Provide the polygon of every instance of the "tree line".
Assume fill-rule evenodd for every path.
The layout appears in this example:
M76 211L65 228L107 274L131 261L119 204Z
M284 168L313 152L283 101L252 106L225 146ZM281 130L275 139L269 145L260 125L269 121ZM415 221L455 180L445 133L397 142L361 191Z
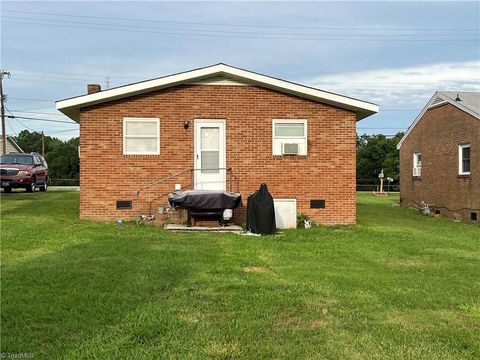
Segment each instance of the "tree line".
M49 178L55 180L64 179L79 180L79 156L78 152L79 138L73 138L66 141L63 141L55 137L48 136L44 136L45 158L49 167ZM36 152L41 154L42 150L42 134L35 132L31 132L27 130L23 130L18 135L13 137L15 141L25 153Z
M383 168L386 177L390 177L394 179L394 184L398 185L399 179L399 154L396 147L404 133L400 132L393 137L387 137L384 135L357 135L356 143L357 155L357 185L370 185L378 183L378 175ZM54 137L45 136L45 158L49 165L50 179L79 179L79 158L78 154L79 138L74 138L64 141ZM41 153L42 147L41 139L42 135L39 133L23 130L14 138L18 145L26 152L36 152Z
M384 135L363 135L357 136L356 146L357 150L357 185L373 185L379 182L378 176L383 168L385 177L389 177L394 180L393 185L399 186L399 153L396 147L398 143L405 133L400 132L391 138Z

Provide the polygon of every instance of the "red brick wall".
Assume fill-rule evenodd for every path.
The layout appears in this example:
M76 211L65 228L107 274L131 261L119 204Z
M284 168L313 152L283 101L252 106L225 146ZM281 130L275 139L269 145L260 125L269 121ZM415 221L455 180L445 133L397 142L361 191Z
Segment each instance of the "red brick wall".
M400 150L400 187L402 206L416 207L423 201L434 206L441 214L446 216L469 221L472 209L476 209L480 219L480 156L480 121L467 113L450 104L444 104L428 110L417 124L403 143ZM471 176L458 176L458 145L466 143L471 143ZM422 177L418 179L412 177L413 157L413 152L422 152Z
M81 109L80 122L80 143L81 153L80 180L81 186L80 217L87 219L134 219L134 210L116 210L116 200L135 200L136 191L142 186L193 166L193 119L226 119L227 164L239 180L239 188L245 205L248 194L256 190L262 182L267 183L274 198L297 198L297 212L307 214L317 222L324 224L355 224L355 114L349 111L254 86L240 86L182 85L167 89ZM122 154L123 117L160 117L160 156L126 156ZM272 155L272 120L276 118L299 118L308 120L308 156L286 157ZM181 183L185 189L191 187L192 179L189 174L144 192L141 198L141 213L148 213L150 201L155 214L157 208L166 204L166 194L173 190L175 183ZM311 199L326 199L326 209L309 209ZM186 131L183 127L183 120L190 120L191 126Z

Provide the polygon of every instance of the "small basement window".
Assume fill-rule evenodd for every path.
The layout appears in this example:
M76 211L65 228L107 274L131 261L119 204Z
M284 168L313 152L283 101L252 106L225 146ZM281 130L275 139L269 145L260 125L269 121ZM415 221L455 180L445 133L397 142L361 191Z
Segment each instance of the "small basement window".
M272 150L273 155L307 155L307 120L303 119L274 119L272 125Z
M477 213L475 212L471 212L471 221L476 221L478 220Z
M160 155L160 119L156 118L123 118L123 155Z
M459 175L470 175L470 144L462 144L464 145L459 145Z
M117 210L132 209L132 201L128 200L117 200L116 203L116 208Z

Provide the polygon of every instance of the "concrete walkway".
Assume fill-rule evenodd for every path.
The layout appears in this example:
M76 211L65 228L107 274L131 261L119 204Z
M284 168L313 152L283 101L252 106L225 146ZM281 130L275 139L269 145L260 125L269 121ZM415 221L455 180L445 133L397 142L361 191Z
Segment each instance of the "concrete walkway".
M214 227L200 226L193 226L189 227L183 224L166 224L164 227L165 230L174 231L185 231L189 232L191 231L214 232L223 232L242 233L243 231L242 227L235 225L230 225L222 227L218 226Z

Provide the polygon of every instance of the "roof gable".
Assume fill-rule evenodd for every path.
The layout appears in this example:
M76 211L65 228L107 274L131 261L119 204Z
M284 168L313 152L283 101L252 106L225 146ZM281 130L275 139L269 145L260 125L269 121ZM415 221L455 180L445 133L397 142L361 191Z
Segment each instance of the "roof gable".
M254 85L328 104L353 111L357 114L357 121L378 112L379 107L375 104L291 82L260 74L220 63L215 65L145 81L118 87L94 93L57 101L56 108L75 121L79 121L80 108L101 103L133 96L182 84L227 85Z
M13 138L7 135L6 137L7 141L7 145L10 144L10 146L18 152L22 153L24 152L20 147L14 140ZM3 142L3 138L4 137L0 136L0 146Z
M413 122L397 145L398 151L401 147L401 145L424 115L426 111L434 107L447 103L449 103L463 111L467 113L480 120L480 114L477 109L480 109L480 93L472 92L441 92L437 91L432 97ZM465 102L463 101L456 101L457 94L461 98L469 100Z

